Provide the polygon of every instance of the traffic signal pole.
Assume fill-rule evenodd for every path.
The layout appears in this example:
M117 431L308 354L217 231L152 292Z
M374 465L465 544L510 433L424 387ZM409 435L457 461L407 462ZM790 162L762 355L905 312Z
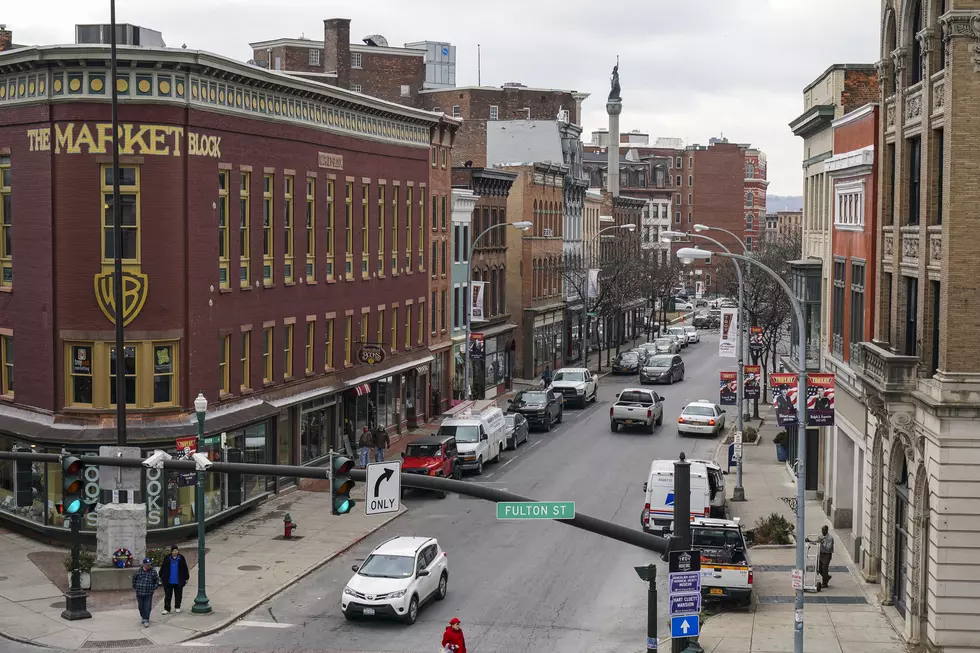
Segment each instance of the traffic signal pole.
M691 546L690 473L690 463L686 460L686 456L682 451L678 460L674 462L674 535L671 547L674 550L689 551ZM687 647L688 642L687 638L674 638L672 642L672 653L683 653Z
M92 618L87 608L87 592L81 588L80 581L80 529L82 518L82 513L74 513L69 517L72 536L71 554L72 566L69 589L65 594L65 608L61 615L63 619L71 621Z

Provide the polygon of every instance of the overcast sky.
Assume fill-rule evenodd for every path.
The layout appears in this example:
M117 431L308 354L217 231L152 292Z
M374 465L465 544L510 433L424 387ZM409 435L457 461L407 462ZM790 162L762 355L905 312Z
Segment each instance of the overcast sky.
M458 3L441 0L165 0L117 0L117 20L162 31L167 46L208 50L244 61L252 57L248 42L284 37L322 38L323 18L351 17L354 42L370 34L383 34L393 46L416 40L446 40L457 46L457 85L477 83L477 43L482 45L482 83L490 86L516 80L529 86L570 89L593 94L584 106L585 135L606 124L605 105L610 70L619 54L624 106L620 129L645 131L652 137L681 137L690 145L721 134L735 142L750 143L766 152L771 195L802 195L802 141L791 133L787 124L802 112L802 89L833 63L873 63L878 57L880 1L874 0L628 0L607 3L590 0L496 0L490 3ZM7 1L1 16L19 44L73 43L75 23L109 22L108 1L47 0L41 3Z

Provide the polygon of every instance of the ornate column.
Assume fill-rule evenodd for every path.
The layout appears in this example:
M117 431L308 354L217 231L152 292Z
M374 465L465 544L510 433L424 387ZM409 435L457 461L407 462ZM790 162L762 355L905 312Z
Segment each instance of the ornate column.
M952 44L952 39L958 37L965 37L972 38L973 42L969 44L968 49L974 67L974 71L980 73L980 11L970 10L952 10L943 15L939 20L942 33L942 39L948 66L953 53Z

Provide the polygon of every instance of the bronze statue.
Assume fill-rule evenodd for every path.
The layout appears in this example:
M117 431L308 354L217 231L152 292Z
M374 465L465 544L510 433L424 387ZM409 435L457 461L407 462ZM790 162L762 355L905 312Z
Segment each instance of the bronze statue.
M611 89L608 98L609 101L621 101L621 89L618 68L618 60L616 66L614 66L611 77Z

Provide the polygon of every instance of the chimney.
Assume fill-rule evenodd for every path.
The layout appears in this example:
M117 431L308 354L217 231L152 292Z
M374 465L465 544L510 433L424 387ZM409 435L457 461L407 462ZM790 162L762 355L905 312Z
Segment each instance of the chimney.
M346 89L350 88L351 53L350 48L350 19L336 18L324 20L324 72L336 71L337 77L337 86Z
M6 25L0 24L0 52L6 51L12 49L12 31L6 29Z

